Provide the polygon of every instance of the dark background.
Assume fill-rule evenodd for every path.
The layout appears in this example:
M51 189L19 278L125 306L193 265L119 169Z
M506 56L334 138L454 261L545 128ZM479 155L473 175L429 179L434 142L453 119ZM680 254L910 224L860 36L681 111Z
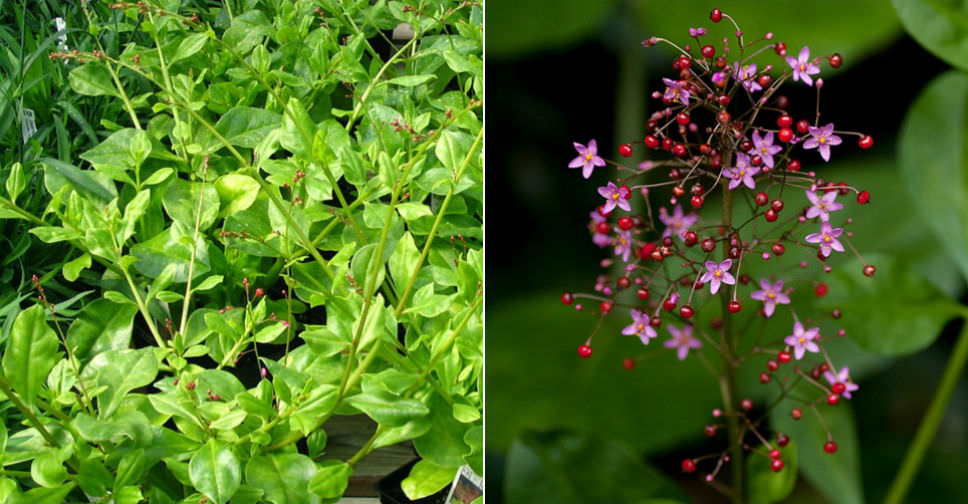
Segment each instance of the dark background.
M490 0L486 9L487 143L487 349L486 432L488 501L500 502L509 465L509 447L521 433L561 428L616 441L672 478L698 502L717 502L718 497L695 478L679 476L678 462L702 441L702 427L719 394L683 390L681 397L662 389L679 380L692 380L693 369L656 359L649 370L630 375L619 365L622 352L632 351L629 341L615 341L612 362L580 361L573 351L593 329L594 319L562 307L557 300L561 291L591 290L600 260L612 254L591 244L586 228L589 213L601 200L594 189L608 179L607 169L598 170L589 182L565 166L576 155L571 143L597 139L601 156L615 160L619 143L641 141L645 121L655 103L647 94L664 88L660 78L672 75L673 48L663 45L644 49L639 43L651 34L688 44L687 28L700 26L728 34L726 22L716 25L707 18L712 5L734 15L749 38L770 30L787 43L791 56L808 44L812 55L840 52L846 63L836 72L823 63L822 123L833 121L839 129L862 130L874 136L875 148L861 152L848 138L826 167L814 156L804 156L804 169L826 170L852 178L876 177L882 186L868 210L855 217L869 222L854 242L862 252L931 256L916 263L917 269L948 294L964 302L964 287L929 236L900 236L900 230L921 227L912 208L907 223L878 221L879 208L910 203L896 176L896 135L909 105L925 84L948 67L905 34L889 2L743 2L558 2ZM854 401L864 493L869 503L882 499L937 384L960 325L951 323L928 349L897 359L874 358ZM947 415L907 502L961 502L968 459L966 384L963 377L950 404ZM795 117L812 115L814 89L787 85ZM801 480L789 502L825 502L808 481ZM614 419L616 415L640 415L633 423ZM778 68L781 61L769 50L770 61ZM611 329L615 335L623 322L615 320ZM633 159L639 159L644 148L639 144Z

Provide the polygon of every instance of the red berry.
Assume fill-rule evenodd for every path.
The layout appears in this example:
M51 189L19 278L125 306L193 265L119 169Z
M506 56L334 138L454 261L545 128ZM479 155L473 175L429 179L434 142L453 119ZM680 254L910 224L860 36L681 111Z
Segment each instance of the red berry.
M750 140L746 139L745 139L740 142L739 147L742 151L746 152L753 148L753 144Z
M755 203L760 206L766 205L769 201L769 198L766 192L758 192L754 197Z
M620 188L621 191L625 194L624 198L627 200L631 200L632 193L629 187L628 186L623 184Z
M729 113L725 111L721 111L717 114L717 118L718 122L723 123L727 123L730 121L731 117Z
M690 115L684 112L679 112L676 117L676 121L681 125L688 125L690 121Z
M258 298L264 295L264 290L261 288L256 288L254 292L254 297L257 298Z
M655 149L659 147L660 143L659 139L651 135L647 135L644 140L644 144L649 148Z
M828 371L830 368L829 364L825 362L818 365L818 368L821 373Z
M784 254L785 252L785 248L781 243L777 243L772 246L772 251L775 255L779 256Z
M777 212L781 212L784 207L784 204L782 200L778 199L776 199L771 202L771 208Z
M683 472L688 473L693 473L696 469L696 465L693 459L686 459L682 461L681 467Z
M771 470L774 472L778 472L782 470L784 466L782 459L778 458L776 458L771 461Z
M600 311L604 314L608 314L611 310L613 307L613 303L609 301L602 301L599 305L599 307Z
M685 146L682 144L677 144L673 146L672 150L673 154L677 157L683 157L687 154L687 150Z
M759 166L763 163L762 157L758 155L754 155L750 160L751 165L754 166Z
M657 316L653 316L655 317L650 318L650 325L657 328L661 326L662 322L660 318Z
M739 301L737 300L733 300L728 303L727 308L730 313L738 313L741 309L741 305Z
M600 234L608 234L611 229L610 224L606 221L601 221L596 224L596 231Z
M866 150L873 146L873 138L869 135L865 135L858 141L858 145L861 149Z
M666 298L663 302L663 309L670 312L676 307L676 303L670 298Z
M618 226L623 230L627 230L631 229L633 225L633 221L631 218L622 216L618 221Z
M631 370L635 367L635 363L634 359L630 358L625 358L623 361L623 367L627 370Z
M793 120L791 116L787 114L782 114L777 120L777 125L782 128L788 128L793 124Z
M836 442L835 442L831 440L825 443L823 448L826 453L828 453L832 454L836 452L838 447L837 446Z
M764 216L767 222L775 222L778 218L778 214L772 207L765 212Z
M632 146L629 144L622 144L619 148L619 153L624 157L629 157L632 155L633 151Z
M674 143L671 138L665 137L662 141L662 148L665 150L671 150L673 147Z
M781 447L785 447L789 442L789 438L787 435L783 434L778 434L777 437L776 441L777 445Z
M799 171L801 167L801 164L799 160L794 159L790 159L787 163L787 170L795 172Z
M762 372L759 376L759 380L761 384L768 384L771 380L771 376L770 374L766 372Z
M835 405L839 403L840 397L838 394L833 393L827 396L827 403L830 405Z
M780 362L785 364L790 362L792 357L790 353L785 351L782 351L778 353L778 358Z
M704 434L708 437L712 437L716 435L717 431L717 429L715 425L707 425L704 429Z
M674 66L681 70L685 70L689 68L691 64L691 59L685 56L680 56L676 61Z
M687 319L692 317L694 313L694 311L692 307L688 305L685 305L680 308L679 312L682 317Z
M802 418L802 410L798 408L793 408L791 411L791 417L796 420L798 420Z
M810 125L810 124L806 119L802 119L798 121L796 125L798 132L803 133L804 133L808 132Z
M721 95L717 97L717 102L718 100L719 104L724 105L724 106L729 104L732 98L728 95Z
M740 404L740 408L744 411L749 411L752 409L753 405L752 401L747 398L745 398L741 400Z
M695 245L698 241L698 234L693 231L686 231L684 238L684 243L690 247Z
M761 87L765 88L769 87L772 82L772 77L768 74L763 74L758 78L758 82Z
M711 238L707 238L702 241L701 246L702 250L706 252L712 252L715 248L716 245L714 240Z
M704 45L701 49L701 53L704 58L710 59L714 57L715 53L715 48L711 45Z
M815 293L816 297L821 297L825 296L828 292L828 286L824 283L819 283L815 288Z
M777 44L776 42L774 49L777 54L783 57L786 53L787 48L785 43L783 42L778 42Z
M875 274L876 270L876 269L873 265L869 265L869 264L864 266L863 270L863 274L866 276L871 277Z
M573 297L571 293L566 292L561 294L561 300L562 304L567 305L571 305L573 302Z
M776 459L780 458L782 452L778 449L773 449L769 451L768 456L772 459Z
M711 12L710 14L710 18L713 22L717 23L721 21L722 17L722 13L720 9L718 8L714 8Z
M832 385L832 392L839 395L842 394L846 391L846 386L844 383L838 382Z
M769 371L775 371L779 368L780 364L776 360L770 359L769 361L768 359L766 366Z
M778 138L780 142L787 143L791 141L794 135L792 129L785 127L780 129L778 134Z
M843 61L842 57L839 53L835 53L829 57L828 60L829 63L832 68L839 68Z
M702 208L702 207L704 203L704 198L700 195L693 195L691 198L690 203L693 208L698 209Z
M643 300L648 299L650 294L648 290L644 288L640 288L637 292L637 296L638 298Z
M629 287L630 285L630 281L628 277L619 277L616 282L618 288L623 290Z
M598 214L603 217L608 217L612 214L612 210L606 211L604 205L600 205L597 209Z
M578 355L582 358L589 358L593 353L592 349L589 345L583 344L578 347Z

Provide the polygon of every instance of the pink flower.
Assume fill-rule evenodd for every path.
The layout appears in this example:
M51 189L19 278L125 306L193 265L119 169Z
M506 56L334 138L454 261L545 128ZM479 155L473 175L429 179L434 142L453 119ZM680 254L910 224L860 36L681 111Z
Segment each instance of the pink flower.
M694 212L684 216L681 206L677 204L674 208L672 215L668 215L665 207L660 207L659 212L659 220L667 226L663 232L662 237L666 237L675 234L680 237L681 240L685 241L685 235L690 226L694 225L698 218Z
M834 128L834 124L830 123L820 128L810 126L808 130L811 137L803 142L803 149L809 149L818 148L821 156L825 162L829 162L830 152L830 146L835 145L839 145L843 142L840 137L833 134Z
M837 195L837 191L826 192L823 196L818 196L816 192L807 190L806 194L812 205L807 211L805 216L810 219L818 217L824 222L829 222L829 212L842 209L843 205L834 201Z
M843 228L832 228L829 222L823 222L821 226L821 232L808 235L804 239L809 243L819 243L822 256L829 257L832 249L840 252L844 252L844 248L837 238L843 233Z
M610 212L617 206L626 211L632 211L628 199L631 195L630 191L626 186L618 187L612 182L608 182L606 186L599 187L598 192L606 200L603 211L606 214Z
M678 103L685 105L689 104L690 93L683 87L682 82L673 80L666 78L662 78L667 87L663 96L663 98L671 102Z
M725 169L726 176L730 179L728 190L735 190L741 183L750 189L755 189L755 183L752 176L759 174L760 169L757 167L750 166L749 161L750 159L748 155L743 153L736 153L736 166Z
M841 383L845 386L845 390L841 395L847 399L851 399L851 392L855 391L860 387L856 384L851 382L849 376L849 370L847 366L844 366L837 374L827 371L823 375L831 385L835 385L837 383Z
M772 168L774 167L774 160L772 156L784 150L780 145L773 145L774 134L770 130L761 137L758 130L754 130L752 136L755 151L761 158L765 166Z
M728 272L732 264L732 260L727 258L719 264L714 261L706 261L705 266L707 270L703 275L700 281L704 283L709 282L710 284L711 294L716 294L720 287L721 283L734 285L736 281L734 277Z
M687 356L690 349L699 349L702 345L701 341L692 336L693 327L689 325L684 326L681 330L669 324L668 329L672 337L664 343L664 347L669 348L677 348L677 356L680 361L684 360Z
M630 231L623 231L619 230L616 238L614 242L615 247L614 251L615 255L621 255L624 262L628 262L628 257L631 250L631 235Z
M766 278L761 278L760 282L761 290L753 291L750 296L752 299L764 302L764 314L769 318L774 314L776 303L785 304L790 304L791 300L783 291L783 281L777 281L774 285Z
M734 62L733 68L734 70L733 77L741 82L744 88L751 93L753 92L762 90L762 88L756 79L757 67L756 63L747 65L740 66L739 62Z
M801 80L810 87L814 84L810 75L818 74L820 71L819 67L813 64L810 60L809 48L805 46L801 50L797 59L787 56L786 61L793 70L793 81Z
M796 321L794 325L794 331L792 335L788 335L783 341L794 349L794 355L797 360L801 360L807 350L812 353L819 353L819 346L813 340L819 338L819 327L814 327L806 331L800 322Z
M583 167L583 177L586 179L590 178L594 168L607 166L605 162L601 157L597 155L597 140L591 139L586 147L585 145L575 142L573 144L579 155L570 162L568 168L574 168Z
M644 345L648 345L651 339L657 337L656 330L650 326L650 317L645 313L631 308L630 312L633 323L625 327L622 332L623 335L637 335Z

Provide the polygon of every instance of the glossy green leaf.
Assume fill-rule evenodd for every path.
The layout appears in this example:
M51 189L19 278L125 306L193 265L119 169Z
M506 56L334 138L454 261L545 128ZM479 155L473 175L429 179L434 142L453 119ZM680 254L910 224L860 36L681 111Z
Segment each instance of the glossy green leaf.
M433 74L425 74L423 75L409 75L391 78L387 82L390 84L406 87L412 87L424 84L436 78L437 76Z
M340 460L326 460L318 465L318 470L311 480L309 488L314 493L325 499L336 499L342 496L348 486L349 478L353 472L352 466Z
M32 405L46 379L47 375L61 357L59 350L59 342L54 330L47 325L45 311L41 305L34 305L19 313L13 323L12 329L2 359L3 373L25 404Z
M104 172L116 180L130 182L134 178L133 171L145 161L151 151L151 145L148 135L145 131L132 128L126 128L113 133L98 145L81 154L81 158L91 163L95 168ZM112 176L113 172L120 175ZM128 172L133 172L129 176Z
M40 226L30 229L30 232L36 236L42 241L46 243L54 243L62 241L67 241L79 239L83 236L80 232L70 229L54 226Z
M131 255L137 258L134 267L138 272L152 278L162 275L168 268L172 275L171 281L181 283L187 280L193 249L190 236L181 235L176 228L172 227L147 241L134 245L131 249ZM205 274L210 270L210 263L207 242L200 235L194 246L195 258L193 269L193 275L198 276Z
M437 492L451 483L457 471L456 467L441 467L424 460L419 460L411 469L410 473L401 483L401 487L407 497L411 500L417 500L431 495Z
M545 433L526 433L512 444L506 461L504 496L508 504L574 504L594 502L638 502L651 497L680 498L681 492L659 472L641 461L641 457L626 446L609 440L586 437L572 433L557 431Z
M150 200L150 189L145 189L141 191L126 205L122 219L121 226L121 230L119 230L118 241L124 243L133 235L139 222L145 214Z
M65 180L73 187L83 194L101 202L106 203L117 197L117 188L109 181L95 172L81 170L70 164L53 158L43 158L42 161Z
M188 58L197 53L203 48L208 38L208 33L193 33L182 38L174 54L170 59L169 64L174 63L182 59Z
M91 265L91 255L84 253L76 258L63 264L62 271L65 279L71 282L75 281L79 278L81 271L90 267Z
M922 0L918 1L892 0L895 9L905 28L916 41L931 52L951 65L968 72L968 4L959 0Z
M464 436L468 428L453 417L452 410L446 400L437 393L433 393L427 401L427 406L430 410L431 427L429 432L413 441L414 447L421 457L437 465L448 467L456 467L464 464L463 457L471 450L464 441Z
M241 481L241 469L238 459L230 447L223 442L215 439L210 439L205 445L201 447L193 454L189 463L189 476L193 485L212 502L216 504L222 504L229 501L239 488Z
M111 487L114 480L113 476L99 459L89 459L80 464L77 480L80 487L88 495L96 497L104 496Z
M749 483L748 495L750 504L769 504L782 501L790 495L794 488L797 478L797 466L798 462L796 444L792 439L781 451L781 459L784 463L782 470L778 472L772 471L771 466L772 460L760 454L749 454L746 465Z
M252 205L259 193L260 187L258 183L252 178L246 175L234 173L222 176L215 183L215 187L221 201L221 210L219 214L222 217L228 216L247 209Z
M316 464L307 456L297 453L273 454L253 457L246 465L245 475L247 484L264 490L264 499L275 504L302 503L316 503L320 501L319 497L310 492L310 483L317 470Z
M158 362L153 351L149 347L136 350L128 349L105 351L96 355L84 368L81 374L83 380L93 380L97 387L105 387L104 391L98 394L98 402L99 418L107 418L119 407L126 394L132 390L152 383L158 372Z
M401 291L407 284L416 267L420 256L420 252L416 247L413 236L410 232L405 232L398 242L389 259L388 264L390 275L398 291Z
M347 397L346 402L364 413L378 423L390 426L399 426L412 419L427 415L429 411L426 405L417 400L401 398L385 392L376 391L371 393L363 393Z
M64 482L67 477L67 471L59 455L56 451L49 451L37 457L32 461L30 470L32 479L38 484L47 488L57 488Z
M960 268L963 278L968 278L968 222L963 217L968 214L968 155L964 150L968 140L968 75L952 71L941 75L929 83L910 108L901 129L898 150L899 165L902 178L911 195L916 208L933 231L948 254Z
M167 187L163 199L163 205L166 211L171 218L189 230L194 230L197 217L199 222L199 230L205 230L213 224L218 214L220 200L217 190L212 183L190 182L181 179L177 179Z
M23 174L23 169L21 164L18 162L12 165L6 181L5 182L5 188L11 201L16 202L17 197L20 195L26 186L26 181Z
M95 62L90 62L73 69L69 75L69 82L72 89L79 94L89 96L118 96L117 91L112 81L110 74L107 69L100 64Z
M223 115L215 125L216 130L232 145L248 148L254 148L272 131L282 126L282 116L278 113L259 108L239 106L231 109ZM222 146L220 141L213 140L214 145Z
M127 349L130 345L132 327L134 317L137 312L137 307L132 304L117 304L107 299L100 299L92 302L84 307L71 324L67 332L67 341L75 355L81 362L86 362L103 351Z

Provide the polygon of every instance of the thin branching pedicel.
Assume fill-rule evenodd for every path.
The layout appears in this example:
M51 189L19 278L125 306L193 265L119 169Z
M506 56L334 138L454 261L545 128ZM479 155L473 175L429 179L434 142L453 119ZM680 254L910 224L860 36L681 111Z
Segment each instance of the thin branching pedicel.
M715 24L726 18L736 31L720 44L708 39L706 28L689 28L694 44L681 46L656 36L642 42L647 48L664 42L680 53L672 66L678 75L663 78L664 88L650 94L662 107L648 119L644 140L619 145L619 155L629 157L642 146L658 154L657 159L630 166L600 157L596 140L574 144L577 154L567 168L581 168L584 179L609 164L616 168L620 177L596 189L604 201L590 215L589 229L594 244L613 253L601 265L612 274L598 275L592 293L563 293L562 303L599 317L594 333L577 349L580 357L591 358L593 338L614 336L598 330L602 319L612 313L631 319L620 334L638 337L638 344L649 345L665 330L670 337L660 345L684 361L707 345L722 358L717 369L700 356L720 381L724 404L713 410L714 422L724 422L729 432L728 445L720 452L684 459L680 468L687 473L702 471L704 480L741 503L744 497L743 457L766 456L773 471L782 471L787 435L767 432L751 400L737 397L735 370L756 355L770 358L758 381L779 384L779 399L763 405L768 412L783 397L802 403L790 413L797 420L808 409L823 423L823 408L851 398L859 386L852 381L848 365L831 363L824 343L845 333L824 334L809 306L800 306L790 299L794 289L812 289L818 298L828 291L823 281L792 274L795 269L831 271L827 258L850 249L854 253L844 197L853 194L858 204L868 204L869 194L843 182L828 182L812 171L801 171L801 162L828 162L849 136L856 136L861 150L874 144L869 135L836 129L833 123L821 121L822 59L803 46L794 58L770 33L749 42L731 17L715 8L709 16ZM790 100L779 92L783 84L816 88L816 114L796 122L789 112ZM755 320L770 319L780 310L790 310L794 326L767 326L761 337L746 331ZM769 261L770 274L754 279L747 273L753 261ZM768 50L776 54L777 62L760 68L751 59ZM703 210L710 198L722 199L722 215L703 216L715 211ZM725 466L733 474L731 490L716 480ZM699 311L716 314L706 329L696 323ZM632 197L644 198L644 215L632 214ZM794 385L809 384L810 395L791 394ZM834 433L828 430L825 452L835 453ZM840 67L843 58L836 54L825 57L832 68ZM651 199L664 199L671 188L671 197L653 213ZM707 436L715 436L722 424L705 426ZM862 260L864 275L872 276L876 268ZM582 300L597 303L597 311L585 309ZM637 359L626 358L622 365L633 370ZM841 317L837 309L824 316Z

